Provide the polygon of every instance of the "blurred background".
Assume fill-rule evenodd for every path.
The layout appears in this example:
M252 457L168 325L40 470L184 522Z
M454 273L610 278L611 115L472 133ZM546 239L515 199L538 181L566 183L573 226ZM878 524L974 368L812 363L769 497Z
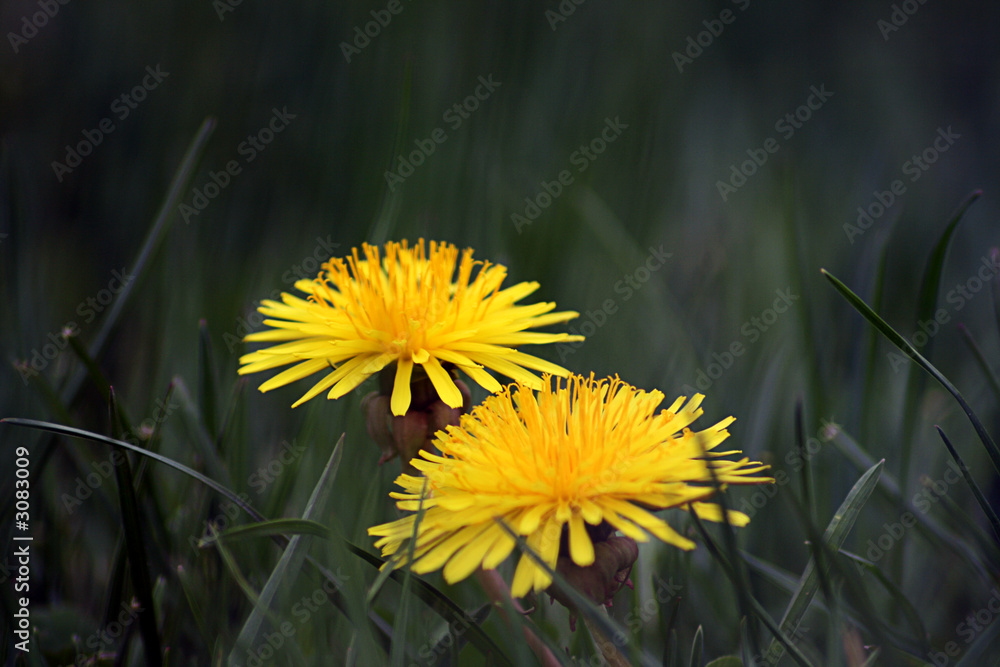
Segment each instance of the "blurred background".
M733 415L732 445L790 475L738 535L746 551L797 578L808 557L807 534L788 497L801 495L794 451L794 407L802 401L806 436L816 437L814 518L822 529L862 471L820 436L824 423L836 423L898 482L906 499L921 490L921 475L939 481L949 459L932 425L944 427L987 494L995 497L997 478L957 403L892 351L819 273L825 267L871 304L903 335L928 334L922 347L995 433L1000 415L988 372L999 354L994 262L1000 186L1000 6L977 2L836 3L832 2L421 2L253 3L230 0L141 4L7 0L0 13L0 352L0 415L48 420L108 433L107 409L93 381L72 385L81 365L59 334L67 328L88 348L108 329L96 361L134 422L151 427L174 381L158 451L211 474L221 470L269 516L298 516L338 436L348 434L333 514L347 539L371 550L365 527L395 515L384 499L399 468L377 463L357 407L372 383L342 400L288 409L311 382L259 394L260 375L236 382L242 335L261 327L254 308L360 243L422 238L449 241L509 268L509 283L537 280L542 286L531 300L551 300L582 315L569 326L587 341L535 351L575 371L611 375L669 396L705 392L705 422ZM11 495L13 447L35 447L33 609L40 623L71 609L87 637L105 612L119 524L113 483L71 511L64 498L108 453L106 448L1 426L5 499ZM926 626L926 649L964 641L956 624L986 604L992 582L913 530L876 563L908 598ZM149 495L164 529L151 538L175 655L206 656L218 649L181 620L187 603L172 575L183 564L211 582L224 581L186 541L217 508L218 499L180 474L153 465ZM644 547L633 602L648 597L652 573L684 586L676 629L684 647L703 623L707 657L736 652L741 631L731 589L704 548L685 556L652 545ZM954 211L976 190L983 190L953 234L938 291L939 325L920 324L916 303L928 259ZM970 539L987 524L967 488L958 483L929 511ZM844 547L860 555L901 517L901 505L876 494ZM144 246L185 153L207 117L215 127L153 243ZM249 488L250 474L293 440L307 452L263 491ZM752 571L754 592L777 618L788 601L788 592ZM278 552L265 544L245 566L253 583L265 581ZM825 617L817 612L801 643L819 655L829 641ZM659 656L665 645L659 610L640 630L642 644ZM221 645L247 614L237 598L217 622ZM961 322L979 344L986 361L979 364L957 328ZM55 625L48 638L68 646L72 632ZM476 589L458 587L455 598L474 606ZM752 500L754 489L733 489L732 504ZM9 543L11 510L4 506L0 534ZM211 448L190 444L207 433Z

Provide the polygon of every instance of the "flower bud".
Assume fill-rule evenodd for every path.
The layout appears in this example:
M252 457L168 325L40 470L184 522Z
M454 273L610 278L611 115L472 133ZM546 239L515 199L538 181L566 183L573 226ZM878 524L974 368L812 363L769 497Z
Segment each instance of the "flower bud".
M595 603L610 606L612 598L629 580L631 569L638 557L638 546L632 538L620 536L612 536L594 543L595 561L591 566L582 567L574 563L569 555L563 555L558 558L556 570L565 580L579 592ZM570 599L558 585L554 584L548 588L549 595L575 613L576 609Z

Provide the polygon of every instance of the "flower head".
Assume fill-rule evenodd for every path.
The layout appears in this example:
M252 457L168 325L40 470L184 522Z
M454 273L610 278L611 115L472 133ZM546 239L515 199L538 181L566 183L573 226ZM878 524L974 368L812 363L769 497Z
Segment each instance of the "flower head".
M514 304L538 289L538 282L523 282L501 290L506 267L473 260L471 248L460 253L453 244L430 242L428 252L422 239L411 249L406 241L386 243L383 257L378 247L365 244L345 259L331 257L315 280L297 280L295 288L309 295L306 300L283 292L282 303L266 299L259 309L272 329L247 335L245 341L279 343L242 356L240 375L296 364L260 385L264 392L328 369L329 373L293 404L293 408L327 390L329 399L339 398L382 369L395 364L390 406L394 415L405 414L411 402L410 383L415 363L423 369L443 403L455 409L463 404L462 396L448 369L455 366L491 393L502 389L498 381L484 369L491 369L528 386L541 387L541 379L527 369L565 376L567 369L514 349L520 345L582 340L581 336L524 331L578 317L573 311L553 312L555 303Z
M401 510L424 511L416 527L416 514L368 529L386 557L399 554L394 566L406 564L409 538L416 534L412 570L422 574L442 567L447 582L460 581L478 568L493 569L508 557L516 543L499 522L525 538L527 545L555 570L561 549L578 565L586 567L595 562L595 542L615 530L638 541L647 541L649 533L684 550L696 546L649 510L679 507L692 510L703 519L723 521L720 506L703 502L715 492L713 477L722 485L773 482L770 477L754 476L767 467L744 458L730 461L719 457L737 453L712 451L727 438L732 416L698 433L688 428L701 414L702 395L678 398L668 409L656 412L664 397L659 391L643 392L615 378L598 380L574 375L565 384L548 377L537 395L528 387L511 385L462 417L460 425L439 433L434 443L443 455L423 451L411 463L424 477L401 475L396 481L406 492L392 494ZM517 597L548 587L551 578L525 553L518 562L511 593ZM750 518L732 510L727 516L732 525L745 525Z

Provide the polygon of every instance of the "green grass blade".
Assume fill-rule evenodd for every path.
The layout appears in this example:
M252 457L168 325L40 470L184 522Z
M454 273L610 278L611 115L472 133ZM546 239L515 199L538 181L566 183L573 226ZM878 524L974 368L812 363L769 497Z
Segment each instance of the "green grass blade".
M884 463L883 459L863 474L853 487L829 523L823 535L823 546L836 551L840 549L858 517L863 507L875 489ZM783 635L793 635L819 587L819 574L817 570L815 560L811 558L801 576L799 586L781 620L780 629ZM775 662L781 657L783 646L773 639L765 655Z
M265 616L275 602L279 589L286 585L290 587L300 572L309 544L303 535L295 535L290 541L260 594L260 598L240 632L229 658L230 665L238 661L240 647L248 648L258 646L265 628ZM302 519L310 521L322 514L341 460L343 450L344 436L341 436L315 486L305 508Z
M94 359L98 358L110 334L136 285L141 277L169 227L169 223L176 217L176 210L178 202L183 195L194 172L197 163L215 126L215 119L210 117L204 120L187 150L176 172L140 250L131 272L132 279L125 282L121 291L111 305L95 337L88 348L89 356ZM84 379L86 373L85 369L80 369L68 381L61 394L64 404L71 404Z
M278 535L310 535L326 539L330 537L330 530L325 526L315 521L295 518L281 518L235 527L200 540L198 546L203 547L209 546L218 540L229 542Z
M699 624L696 630L691 647L689 661L688 660L689 667L702 667L703 662L704 644L704 635L703 626Z
M236 493L203 474L167 457L131 444L80 429L42 421L19 418L3 418L0 423L37 429L61 435L123 447L164 464L197 480L228 499L257 521L266 521L265 517L239 497ZM414 592L437 613L449 623L462 620L464 611L448 597L416 576ZM511 665L510 661L498 645L476 624L469 629L469 641L485 655L492 655L499 665ZM382 567L384 560L345 540L345 544L350 552L376 568ZM306 560L329 581L336 585L338 580L310 557ZM277 541L284 547L284 537L274 536ZM394 571L393 577L398 579L399 573Z
M135 594L140 606L138 613L139 627L145 650L146 664L156 667L162 665L162 654L155 612L152 588L152 578L149 571L149 562L147 557L138 501L135 494L134 481L128 455L120 450L122 460L120 464L114 466L116 480L118 485L119 497L126 549L130 565L129 570ZM125 428L120 418L114 389L109 387L109 401L112 429L120 438Z
M1000 520L975 481L972 477L965 463L944 432L939 426L934 426L944 442L949 452L961 471L962 475L973 494L977 502L992 525L995 536L1000 542Z
M235 493L221 484L197 471L170 458L126 442L72 427L35 420L19 418L2 418L0 422L42 430L66 436L89 440L123 448L153 459L177 470L199 481L227 498L257 520L263 520L262 516Z
M986 579L990 578L987 568L980 557L964 541L957 538L952 531L948 530L935 518L918 510L911 502L905 502L895 478L889 473L883 472L879 480L878 489L885 497L898 506L903 507L915 517L917 530L934 545L949 549L970 566L981 576ZM831 442L859 472L869 469L875 462L848 433L840 429L834 436Z
M969 419L980 438L996 470L1000 475L1000 451L977 416L954 385L911 345L844 284L827 271L822 270L823 274L860 314L888 338L890 342L902 351L939 382L958 402Z

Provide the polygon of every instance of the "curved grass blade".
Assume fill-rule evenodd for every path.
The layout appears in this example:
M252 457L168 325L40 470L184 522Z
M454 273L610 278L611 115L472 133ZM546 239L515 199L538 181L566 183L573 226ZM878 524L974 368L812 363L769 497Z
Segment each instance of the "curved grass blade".
M702 657L704 652L704 635L703 626L699 624L696 630L692 644L688 663L690 667L702 667L703 661Z
M300 572L309 545L303 535L295 535L290 541L260 594L260 598L240 632L229 658L230 665L238 661L238 652L243 648L251 648L259 645L262 633L267 629L264 621L275 602L279 588L285 585L291 586ZM335 447L308 500L302 518L307 521L311 521L323 511L342 457L343 447L343 437Z
M1000 520L975 481L972 477L965 463L943 431L939 426L935 426L936 429L959 468L963 477L992 526L996 537L1000 542Z
M138 613L139 627L145 651L146 663L154 667L162 665L162 654L155 613L152 586L139 506L135 493L134 481L128 455L122 452L121 463L114 466L119 495L120 507L126 548L133 587L140 606ZM118 403L113 387L108 387L110 418L113 432L121 438L125 428L118 410Z
M123 447L164 464L192 477L225 497L257 521L266 521L265 517L229 489L203 474L169 458L134 445L72 427L24 418L2 418L0 422L47 431L61 435ZM460 621L464 615L463 609L434 587L416 576L414 591L424 602L449 623ZM492 656L498 665L512 665L502 650L483 630L479 625L470 628L469 640L483 655ZM383 559L344 539L347 550L377 569L384 564ZM331 572L308 556L307 560L325 579L338 586L337 578ZM380 620L372 619L379 631L386 636L392 636ZM282 547L287 543L283 537L275 535L275 539ZM399 581L399 573L394 571L391 577ZM342 602L337 603L343 609Z
M879 480L878 488L884 497L909 512L915 517L917 530L933 545L950 550L985 579L989 579L993 576L977 553L963 540L957 538L952 531L948 530L933 516L919 511L911 502L904 500L895 477L884 471ZM859 472L866 470L876 463L848 433L841 429L831 438L834 445Z
M876 487L880 474L885 462L884 458L863 474L850 491L825 530L822 539L824 547L836 551L840 549L854 525L863 507ZM814 557L810 559L799 581L799 586L783 616L780 625L781 634L793 635L819 587L819 575ZM765 655L774 662L782 656L783 646L773 639Z
M260 514L235 493L214 480L187 466L160 454L126 442L72 427L37 420L18 418L2 418L0 423L6 423L17 426L23 426L51 432L61 435L99 442L109 445L123 448L153 459L177 470L201 482L224 496L257 520L264 520Z
M908 342L871 309L868 305L840 281L824 269L822 273L859 313L881 332L894 345L906 354L942 385L958 402L969 419L981 440L996 470L1000 475L1000 451L977 416L954 385L946 378Z
M276 535L310 535L326 539L330 538L331 532L327 527L315 521L296 518L279 518L235 527L199 540L198 546L203 548L211 545L218 541L230 542L261 537L272 537Z

